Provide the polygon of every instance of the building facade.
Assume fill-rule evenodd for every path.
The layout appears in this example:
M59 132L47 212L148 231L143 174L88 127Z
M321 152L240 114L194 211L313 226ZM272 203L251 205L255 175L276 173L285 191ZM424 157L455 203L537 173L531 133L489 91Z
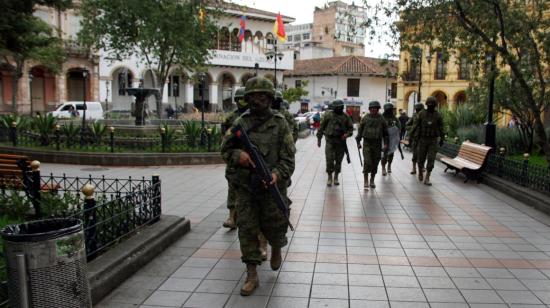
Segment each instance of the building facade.
M36 8L35 15L50 25L63 41L67 54L67 58L58 73L54 73L46 68L40 63L29 61L25 64L23 74L17 85L17 109L19 113L27 114L41 112L51 111L58 105L68 101L82 101L85 95L88 101L98 101L99 57L76 44L76 35L80 28L80 18L78 14L78 1L75 1L75 8L63 11L48 7L40 6ZM5 113L12 112L12 88L13 82L11 72L5 67L0 67L0 112ZM84 79L84 71L88 73Z
M358 115L368 110L368 102L376 100L382 103L386 101L395 102L396 77L397 62L391 61L384 65L381 59L355 56L346 56L344 57L336 57L295 61L293 70L285 73L284 87L288 88L304 86L308 93L302 102L296 102L291 105L291 111L295 112L299 110L303 112L320 107L336 99L343 99L347 107ZM303 85L307 82L307 86Z

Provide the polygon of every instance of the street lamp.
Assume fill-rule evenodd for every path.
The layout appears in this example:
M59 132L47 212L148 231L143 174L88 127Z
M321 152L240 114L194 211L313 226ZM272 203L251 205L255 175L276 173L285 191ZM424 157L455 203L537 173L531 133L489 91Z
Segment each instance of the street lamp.
M83 146L84 144L84 136L86 128L86 112L87 108L86 101L86 88L88 73L87 69L82 71L83 81L83 113L81 131L80 141L80 145Z
M109 114L108 111L108 99L110 91L110 81L108 80L105 81L106 93L105 102L106 108L105 112L106 116L107 119Z
M200 81L199 92L201 96L201 131L200 142L201 146L205 146L205 138L204 133L205 129L204 112L205 107L204 94L206 78L206 74L204 73L200 73L199 76Z
M275 83L275 88L277 88L277 60L281 61L284 55L283 53L277 51L277 40L275 40L275 42L273 46L273 50L270 50L265 53L267 60L269 60L273 59L274 61L274 71L275 75L274 79Z
M421 96L422 76L422 57L423 51L422 49L417 47L416 52L417 50L416 59L418 61L419 69L419 81L418 86L417 103L421 103ZM426 60L429 66L431 64L432 58L431 52L428 50L426 53Z
M31 71L30 71L28 76L29 80L29 86L30 104L30 112L31 118L33 115L33 109L32 92L32 87L33 75Z
M176 92L178 91L178 84L174 82L173 83L173 94L175 101L175 118L177 121L178 115L177 116L178 108L177 101L177 97L180 94Z
M485 123L485 145L494 148L496 141L496 126L493 122L493 113L494 95L494 91L496 75L496 56L494 52L490 52L492 53L487 54L486 59L488 65L487 70L488 75L489 79L488 100L488 108L487 123Z

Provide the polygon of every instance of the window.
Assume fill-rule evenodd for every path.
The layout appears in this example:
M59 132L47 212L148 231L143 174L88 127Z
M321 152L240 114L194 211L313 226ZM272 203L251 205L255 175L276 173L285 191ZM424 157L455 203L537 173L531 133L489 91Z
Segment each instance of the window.
M169 98L171 96L179 97L180 87L179 81L180 77L178 76L173 76L169 79L168 88L168 94Z
M295 35L294 36L294 41L298 41L297 42L301 41L301 35L299 34Z
M464 55L462 55L459 62L459 66L458 79L461 80L468 80L470 77L470 66L467 57Z
M293 40L293 36L289 35L287 39L289 41L287 42L292 42Z
M310 38L310 34L308 33L304 33L302 36L303 40L309 40Z
M239 29L235 28L234 28L231 35L231 51L241 51L241 43L239 40Z
M302 85L301 80L295 80L295 88L301 88Z
M357 97L359 96L360 80L361 79L349 78L347 81L347 96L350 97Z
M435 79L438 80L444 80L445 78L446 73L445 70L446 61L444 57L442 52L437 52L436 59L436 66Z

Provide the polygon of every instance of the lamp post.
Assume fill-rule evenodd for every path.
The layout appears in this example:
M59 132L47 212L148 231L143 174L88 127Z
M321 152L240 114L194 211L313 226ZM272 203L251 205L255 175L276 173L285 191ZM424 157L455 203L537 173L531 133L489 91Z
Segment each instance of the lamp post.
M108 99L110 91L110 82L111 81L107 80L106 79L105 83L106 90L105 103L106 108L105 113L107 119L109 114L108 111Z
M269 60L273 59L274 61L274 75L275 73L274 79L275 87L276 89L278 85L277 80L277 60L281 61L284 55L283 53L277 51L277 40L275 40L275 42L273 46L273 50L271 50L265 53L267 59Z
M487 55L486 59L488 66L487 72L489 76L488 103L488 110L487 121L485 124L485 145L494 148L496 141L496 126L493 122L493 113L494 95L494 91L496 75L496 56L494 52L492 52Z
M200 142L201 146L205 146L205 138L204 133L205 129L204 114L205 105L204 96L205 84L206 78L206 74L204 73L200 73L199 76L200 80L200 84L199 88L201 97L201 131Z
M84 136L86 128L86 112L87 108L86 101L86 88L88 73L87 69L82 71L83 81L83 113L81 131L80 141L80 145L83 146L84 144Z
M422 77L422 60L423 50L420 48L418 48L416 58L418 62L419 68L419 79L418 86L417 103L421 103L421 97ZM426 60L429 66L431 64L432 56L430 51L428 50L426 53Z
M177 96L180 94L176 92L178 91L178 84L174 82L173 85L173 94L175 101L175 119L177 120L178 117L177 116L178 109L177 100ZM179 94L177 95L175 94Z
M29 76L28 74L29 82L29 86L30 104L30 115L32 118L33 114L33 109L32 92L32 87L33 75L31 71L29 71Z

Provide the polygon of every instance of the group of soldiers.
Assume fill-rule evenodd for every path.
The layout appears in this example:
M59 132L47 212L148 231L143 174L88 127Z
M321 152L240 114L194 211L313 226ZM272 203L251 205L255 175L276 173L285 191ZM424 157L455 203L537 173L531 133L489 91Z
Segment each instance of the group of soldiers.
M381 162L382 175L385 176L393 171L391 167L395 150L400 149L400 137L401 125L395 114L395 109L392 103L386 103L383 107L383 113L380 114L381 104L377 101L371 101L368 106L369 112L361 119L356 137L358 149L363 151L364 162L363 166L364 182L364 189L376 188L375 179L378 170L378 166ZM443 144L444 140L443 121L440 114L436 109L436 98L428 97L426 101L426 110L421 103L415 105L416 114L407 122L407 128L410 146L413 154L412 162L413 166L411 174L418 174L418 179L426 185L431 186L430 178L439 145ZM322 137L325 136L326 144L325 148L327 180L327 186L339 185L339 175L341 171L341 164L345 153L349 156L346 139L353 135L353 124L350 116L343 112L344 104L342 100L336 100L331 103L331 110L323 116L317 136L318 140L317 145L321 146Z
M270 265L273 270L279 270L282 261L281 248L287 245L287 229L290 225L288 218L291 203L287 196L287 191L295 166L295 143L298 137L298 127L292 116L285 108L281 93L275 90L272 81L262 77L253 77L247 81L245 87L237 90L235 94L237 109L228 116L223 123L224 134L221 153L226 165L226 177L229 183L227 205L229 212L229 217L222 226L232 229L238 228L238 237L240 242L241 258L246 265L248 275L240 292L243 296L251 295L259 285L257 266L267 259L267 244L271 245L271 254ZM268 180L259 176L260 167L264 167L271 173ZM247 139L242 136L247 136L254 149L247 148ZM274 192L280 198L275 199Z

